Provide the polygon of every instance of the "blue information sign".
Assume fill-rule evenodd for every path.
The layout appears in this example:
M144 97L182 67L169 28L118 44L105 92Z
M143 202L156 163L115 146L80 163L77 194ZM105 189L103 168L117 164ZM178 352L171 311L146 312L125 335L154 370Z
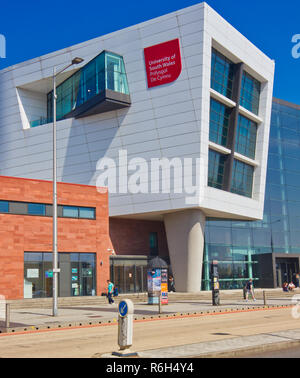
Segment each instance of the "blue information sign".
M121 301L119 304L119 313L121 317L125 317L127 315L128 311L128 306L126 302L125 301Z

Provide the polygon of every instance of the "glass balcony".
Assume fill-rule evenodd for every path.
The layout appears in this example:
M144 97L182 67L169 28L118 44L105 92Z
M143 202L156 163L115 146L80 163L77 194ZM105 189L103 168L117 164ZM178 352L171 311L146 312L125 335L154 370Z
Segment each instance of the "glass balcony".
M62 83L57 86L57 107L56 116L58 120L74 117L78 118L131 106L131 102L123 58L119 55L105 51L103 52ZM42 117L38 120L31 122L31 127L35 127L53 121L53 90L47 94L47 117Z

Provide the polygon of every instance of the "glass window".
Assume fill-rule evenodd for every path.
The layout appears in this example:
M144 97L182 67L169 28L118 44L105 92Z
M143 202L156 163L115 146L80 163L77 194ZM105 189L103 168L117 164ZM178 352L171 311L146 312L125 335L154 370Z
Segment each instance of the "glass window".
M218 266L219 278L222 279L226 279L233 278L234 276L233 268L233 264L231 262L229 263L219 263Z
M254 229L253 230L253 236L254 246L258 247L262 246L263 247L271 247L271 231L268 229L262 229L256 228Z
M28 203L28 214L33 215L40 215L44 216L46 211L46 206L43 204Z
M59 296L65 296L66 286L70 295L75 296L89 296L96 295L96 281L95 264L96 258L94 253L59 253L59 266L61 270L59 281ZM52 253L24 252L24 298L34 298L51 297L53 293L53 286Z
M65 217L78 218L79 214L79 208L77 207L67 206L63 206L63 217Z
M240 161L236 160L234 160L233 172L232 177L232 181L231 192L244 196L252 198L252 195L253 179L254 169L253 167Z
M95 209L93 208L86 208L80 207L79 210L79 218L91 219L95 219Z
M279 200L283 200L285 193L285 188L282 186L277 185L269 184L266 189L269 194L271 200L272 199Z
M212 50L211 73L211 88L215 90L225 96L231 99L232 98L233 76L233 70L234 64L228 59L223 55L218 52L214 49Z
M269 153L268 160L268 167L273 169L277 169L278 171L282 165L282 158L277 154Z
M246 118L240 115L239 114L236 139L235 150L239 153L248 157L255 160L256 141L257 131L257 124Z
M79 256L79 290L80 296L93 296L96 294L95 287L95 254L85 253L80 253Z
M283 127L281 129L281 138L285 141L292 144L298 144L298 138L299 140L298 134L296 131Z
M211 150L209 150L209 156L208 177L208 186L214 187L220 189L222 189L223 185L224 173L224 167L226 158L227 157L215 151Z
M230 245L232 244L231 229L232 228L228 228L214 227L212 232L210 234L210 240L212 244L219 244L226 245Z
M45 297L44 285L43 266L43 253L29 253L25 252L24 255L24 298L32 298Z
M9 211L9 205L8 201L0 201L0 213L8 213Z
M269 184L282 185L283 183L283 176L281 171L280 170L276 170L269 168L268 167L267 174L267 183Z
M299 189L294 187L287 186L286 188L285 186L287 198L288 201L293 201L300 202Z
M243 72L242 82L241 89L240 105L247 109L255 114L258 114L259 110L259 102L260 96L261 86L260 82L253 78L252 76L245 72Z
M251 245L252 240L251 236L252 236L250 233L251 231L248 224L248 229L234 228L232 230L233 241L233 245L238 246L244 246L246 247Z
M297 159L299 158L299 148L297 144L292 144L285 141L282 141L281 144L283 152L284 155L287 156L293 157ZM278 145L278 142L277 143Z
M210 141L216 143L225 147L227 146L227 142L229 123L229 118L231 110L224 105L217 101L211 98L210 105Z
M271 215L274 216L283 216L284 214L284 210L286 207L286 203L281 201L270 200L270 205Z
M284 159L284 166L286 170L293 171L299 173L300 173L300 159L298 159L286 157ZM299 143L299 139L297 139L298 144Z
M300 203L298 202L287 202L288 210L289 215L295 217L299 217L300 215Z
M63 119L69 113L73 110L107 89L124 94L129 94L129 90L128 85L123 58L118 55L104 51L89 62L61 84L57 86L56 90L57 94L57 120ZM31 121L31 127L38 126L47 123L52 122L53 116L53 91L48 93L47 98L47 118L43 117L36 121Z
M28 212L28 205L27 203L17 202L9 202L9 212L13 214L27 214Z
M219 261L232 261L232 251L230 246L209 244L211 245L208 245L208 250L209 256L208 256L210 260L214 260L216 259Z
M158 237L157 232L151 232L149 235L150 251L150 255L153 256L157 256L158 254Z
M285 179L286 185L300 188L300 174L297 174L294 172L285 171Z
M126 76L124 63L123 58L115 54L110 53L106 53L105 58L106 56L106 89L112 90L120 93L129 94L127 81Z

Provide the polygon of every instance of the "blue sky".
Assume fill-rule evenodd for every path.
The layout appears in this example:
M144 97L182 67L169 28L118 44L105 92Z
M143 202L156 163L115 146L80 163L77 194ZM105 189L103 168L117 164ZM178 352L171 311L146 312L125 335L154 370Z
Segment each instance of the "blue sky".
M0 69L32 58L88 40L159 16L201 2L193 0L134 0L120 1L88 0L84 1L72 0L53 0L49 1L37 0L11 0L6 2L1 7L0 22L0 34L5 35L7 46L6 59L0 59ZM253 43L270 57L276 61L274 96L300 104L300 59L293 59L291 52L293 45L291 41L293 35L300 34L300 0L291 0L284 2L280 0L254 0L248 1L226 0L207 0L206 2L211 6Z

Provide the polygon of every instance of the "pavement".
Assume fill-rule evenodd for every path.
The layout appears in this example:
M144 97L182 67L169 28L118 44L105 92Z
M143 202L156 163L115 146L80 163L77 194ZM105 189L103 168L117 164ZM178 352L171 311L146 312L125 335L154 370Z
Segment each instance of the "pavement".
M229 339L207 342L191 344L169 348L163 348L139 352L138 355L141 358L234 358L247 356L247 355L258 351L261 352L282 350L290 348L293 346L300 346L300 329L294 329L296 330L291 330L251 336L238 337ZM111 356L108 354L102 356L102 358L107 358Z
M261 298L255 302L251 300L247 302L242 299L222 299L219 307L212 306L211 300L206 299L196 300L178 300L162 307L162 313L159 313L158 305L149 305L144 302L138 302L134 304L134 327L141 326L147 322L158 323L163 320L171 322L176 320L195 321L214 317L214 324L210 324L211 330L220 330L214 334L217 340L208 339L202 342L192 342L199 339L182 336L182 341L177 344L175 340L172 346L147 348L143 350L143 346L139 347L138 358L148 358L229 357L238 357L248 353L260 351L269 351L287 348L300 344L300 321L292 319L291 310L292 304L291 297L278 296L267 300L267 306ZM118 326L118 303L122 298L117 298L114 305L104 304L95 305L63 306L59 307L58 316L54 318L51 314L52 310L48 308L12 308L10 315L10 329L5 329L4 319L0 323L1 337L31 334L43 332L71 330L112 325ZM244 317L244 321L251 313L253 332L231 332L224 322L237 313ZM284 327L266 328L267 332L261 332L263 328L255 325L263 322L258 319L276 317L280 316L280 311L285 311L292 321L285 321ZM100 357L108 358L112 357L111 353L94 353L89 357ZM152 345L161 345L155 341ZM257 318L257 323L255 323L254 313ZM283 324L283 320L277 324ZM286 315L282 318L286 320ZM159 332L156 338L159 338Z
M52 317L52 309L48 308L31 308L11 309L10 314L10 325L8 330L4 329L5 325L4 319L0 320L0 331L16 332L34 330L46 328L48 329L100 324L117 322L118 318L118 304L121 299L116 299L114 304L87 305L73 306L61 306L58 310L58 316ZM211 301L205 300L182 300L165 305L160 308L162 312L160 315L158 305L148 305L146 302L134 303L134 320L191 315L200 315L210 313L247 310L264 308L264 304L263 300L254 301L250 300L248 302L242 300L222 300L221 305L216 307L212 305ZM291 305L291 298L276 298L268 300L267 305L270 307L287 306Z

